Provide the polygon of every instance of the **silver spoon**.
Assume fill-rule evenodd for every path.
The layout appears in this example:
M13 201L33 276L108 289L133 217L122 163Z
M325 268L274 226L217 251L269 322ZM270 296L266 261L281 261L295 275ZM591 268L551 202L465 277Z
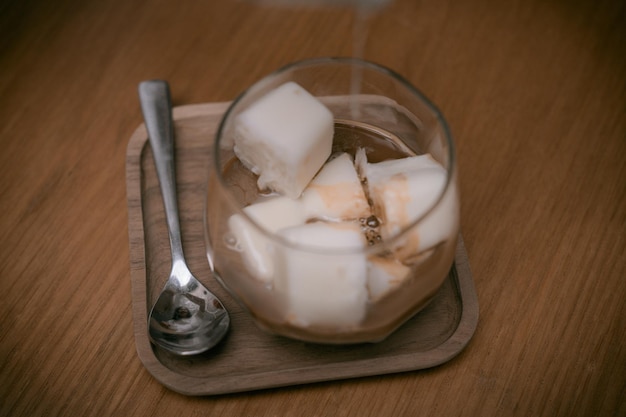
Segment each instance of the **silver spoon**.
M172 267L169 278L150 313L148 324L149 335L152 342L173 353L181 355L192 355L201 353L215 346L228 331L230 320L228 313L218 298L199 282L191 273L185 262L182 245L176 191L174 155L174 134L169 87L166 81L159 80L150 80L139 83L139 97L161 188L167 221L172 259Z

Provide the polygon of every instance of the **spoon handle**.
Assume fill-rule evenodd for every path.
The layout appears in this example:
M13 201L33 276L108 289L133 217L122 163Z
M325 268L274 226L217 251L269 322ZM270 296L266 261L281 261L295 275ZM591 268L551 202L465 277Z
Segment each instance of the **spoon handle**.
M174 154L174 132L169 87L167 82L162 80L150 80L139 83L139 96L144 119L152 149L166 214L173 264L184 260L182 246L177 199Z

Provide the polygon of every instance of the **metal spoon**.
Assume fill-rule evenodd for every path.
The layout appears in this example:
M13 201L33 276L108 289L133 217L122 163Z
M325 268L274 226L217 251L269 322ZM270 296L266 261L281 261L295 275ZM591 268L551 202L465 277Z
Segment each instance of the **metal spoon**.
M172 259L172 267L169 278L150 313L148 324L150 338L153 343L173 353L181 355L190 355L202 353L216 345L228 331L230 320L228 313L218 298L199 282L191 273L185 262L182 246L176 191L174 155L174 134L169 87L166 81L159 80L150 80L139 83L139 97L161 188L167 221Z

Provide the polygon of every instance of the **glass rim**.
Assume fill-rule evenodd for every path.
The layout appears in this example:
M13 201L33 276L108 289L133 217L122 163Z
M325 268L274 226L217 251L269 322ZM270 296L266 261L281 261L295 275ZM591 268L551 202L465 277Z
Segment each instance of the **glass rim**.
M368 254L394 247L395 243L401 239L432 213L435 208L439 206L449 190L456 172L456 159L455 144L448 124L440 110L417 88L401 75L393 70L374 62L354 57L319 57L295 61L278 68L264 76L238 94L230 104L220 120L217 131L214 136L213 153L209 170L214 171L220 187L224 189L228 204L236 209L232 212L241 216L259 232L265 237L281 245L291 249L326 255L345 255L361 253ZM384 74L398 82L427 106L432 112L443 131L447 145L448 163L446 167L446 181L438 197L426 211L391 237L372 245L354 246L343 248L328 248L317 245L308 245L293 242L275 233L268 231L246 213L229 190L222 174L217 168L220 164L220 145L224 129L232 114L242 100L261 84L292 70L300 68L317 66L318 65L355 65ZM204 226L206 234L209 226L206 218L210 193L207 183L204 216Z

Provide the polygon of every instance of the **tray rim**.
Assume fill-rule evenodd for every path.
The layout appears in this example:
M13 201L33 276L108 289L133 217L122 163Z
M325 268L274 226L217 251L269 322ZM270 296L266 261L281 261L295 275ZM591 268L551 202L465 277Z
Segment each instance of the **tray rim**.
M246 383L242 384L242 375L221 376L217 384L204 377L180 374L173 371L160 362L154 353L147 335L146 288L147 278L143 216L143 206L141 196L141 156L148 143L147 131L143 122L135 129L128 142L126 154L126 179L131 289L131 305L135 343L139 359L150 374L163 385L176 392L189 396L210 395L217 395L344 379L412 371L435 367L449 361L460 353L470 341L477 327L479 314L477 296L467 256L463 259L455 258L456 273L456 282L462 306L460 319L454 332L441 344L431 350L393 356L394 361L386 362L384 366L372 366L372 358L324 365L326 369L332 369L332 375L321 377L302 374L309 366L286 370L268 371L262 372L262 378L257 374L246 374ZM173 118L177 121L217 112L224 112L230 103L225 102L179 105L173 108ZM460 233L457 247L457 255L466 249ZM407 368L405 364L408 357L415 362L414 368ZM432 358L426 363L420 362L420 356L428 356ZM271 385L266 382L268 374L273 376Z

